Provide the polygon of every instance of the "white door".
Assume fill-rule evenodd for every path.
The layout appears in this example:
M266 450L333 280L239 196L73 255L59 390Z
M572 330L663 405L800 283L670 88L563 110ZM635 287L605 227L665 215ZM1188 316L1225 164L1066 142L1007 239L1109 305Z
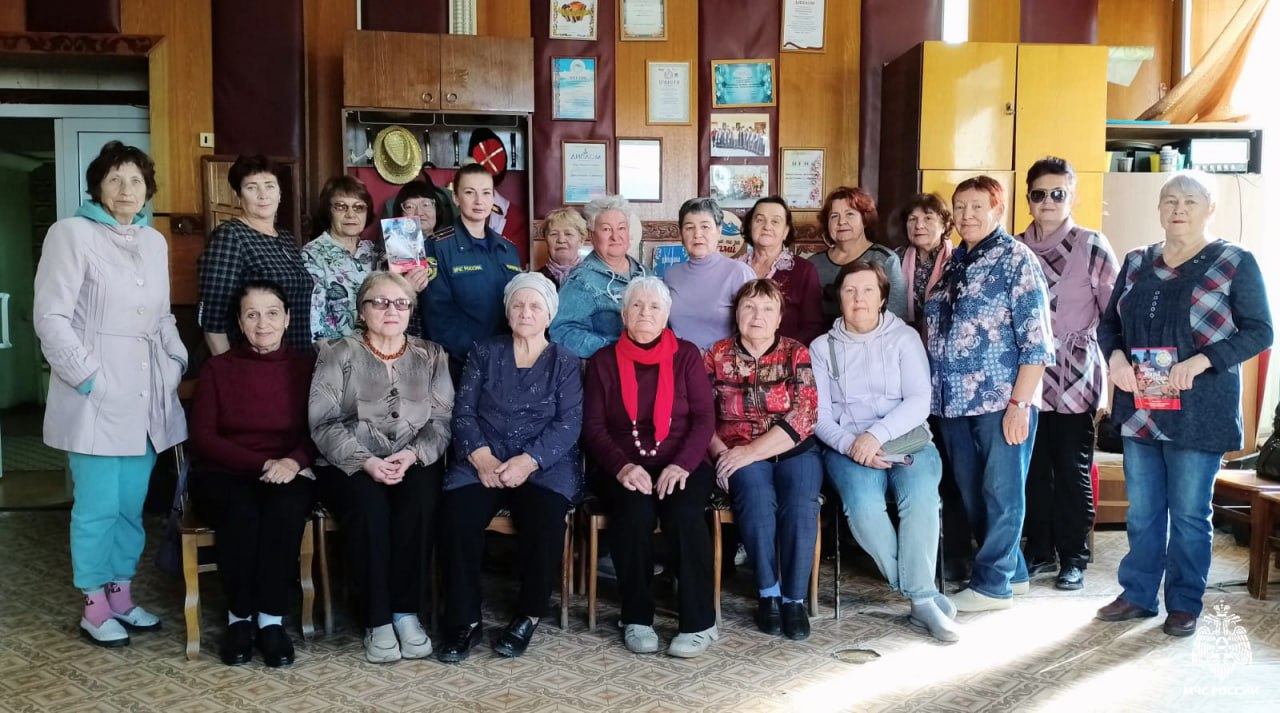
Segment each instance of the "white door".
M55 121L55 158L57 169L57 202L59 219L72 216L83 202L88 200L85 174L89 165L107 142L117 140L139 148L150 154L149 119L111 118L63 118Z

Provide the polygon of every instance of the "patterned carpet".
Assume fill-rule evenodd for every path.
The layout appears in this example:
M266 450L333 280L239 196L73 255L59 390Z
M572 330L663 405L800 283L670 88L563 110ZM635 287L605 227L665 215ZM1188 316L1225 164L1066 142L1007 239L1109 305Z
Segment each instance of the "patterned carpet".
M1217 536L1207 614L1219 602L1238 618L1251 650L1251 663L1222 664L1230 637L1215 640L1205 619L1195 639L1172 639L1159 632L1160 619L1114 625L1093 621L1092 612L1117 594L1114 571L1125 545L1123 532L1098 532L1098 556L1082 592L1058 593L1044 577L1009 611L963 615L963 640L942 646L905 625L905 605L851 560L843 579L844 616L831 620L831 569L827 561L822 577L823 616L814 620L812 638L797 644L755 632L749 578L743 571L726 584L722 637L705 657L689 660L628 654L613 630L585 631L585 599L575 595L568 632L546 619L526 657L510 660L493 657L483 644L464 665L447 666L430 659L378 666L364 662L358 636L349 628L298 646L298 663L285 670L222 666L213 656L223 614L214 576L203 577L205 658L191 663L183 658L181 583L156 574L147 555L135 588L141 602L163 617L164 631L134 636L134 646L117 650L94 649L77 639L78 598L70 586L66 536L69 516L63 512L0 512L0 699L2 711L522 711L952 711L1275 711L1280 697L1280 604L1251 600L1243 591L1247 552L1222 533ZM504 623L510 578L496 571L489 576L486 627L495 631ZM840 661L833 654L848 648L873 649L882 657L861 666ZM602 589L602 623L617 619L614 592ZM665 643L673 635L674 621L660 618L658 627Z
M66 465L66 456L64 452L46 446L40 436L14 436L4 435L2 444L3 472L36 471L62 471Z

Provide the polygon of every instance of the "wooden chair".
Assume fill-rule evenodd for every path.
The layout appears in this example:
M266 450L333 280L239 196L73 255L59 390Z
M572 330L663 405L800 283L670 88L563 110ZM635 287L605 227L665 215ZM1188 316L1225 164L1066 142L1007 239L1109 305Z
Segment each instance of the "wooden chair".
M588 631L595 631L597 627L597 591L599 575L599 532L608 529L609 519L598 499L589 495L581 507L585 544L584 560L579 568L582 580L579 585L579 591L585 591L587 596L588 614ZM660 524L655 527L654 534L661 534Z
M727 494L717 488L712 491L711 505L713 518L713 550L714 591L717 623L720 622L721 608L720 604L723 548L722 525L735 523L730 500ZM818 533L815 543L808 598L810 617L819 617L818 596L819 571L821 558L821 536L822 518L821 509L825 502L825 497L819 494Z
M568 605L572 590L572 582L574 555L573 538L574 530L575 510L571 507L565 516L566 524L562 552L561 584L560 595L560 625L562 630L568 630ZM509 535L517 535L514 520L509 510L503 508L493 517L487 527L485 531Z
M1237 532L1241 544L1245 544L1244 532L1251 524L1251 515L1254 498L1258 493L1280 491L1280 482L1259 478L1254 470L1227 470L1223 469L1216 474L1213 486L1212 507L1214 515L1231 524L1233 530Z
M1259 600L1267 600L1271 564L1273 556L1277 558L1277 565L1280 566L1280 538L1277 534L1277 527L1280 523L1280 490L1255 493L1251 510L1251 530L1248 589L1250 595Z
M834 527L834 571L833 575L834 609L833 618L839 619L841 614L841 601L840 586L842 562L840 548L840 529L842 521L847 526L843 510L840 506L840 501L837 496L834 501L837 506L837 512L833 515ZM940 502L939 509L939 532L935 568L935 583L939 592L945 593L945 582L943 573L944 561L944 535L942 525L942 506ZM886 494L886 506L892 510L897 508L896 501L892 494Z
M199 560L199 548L216 546L216 534L214 530L200 522L194 513L184 492L183 499L183 517L181 539L183 574L185 586L184 614L187 635L186 656L188 660L198 659L200 654L200 601L199 574L216 571L217 565L212 562L201 564ZM314 635L314 605L315 591L312 578L313 546L312 521L308 520L304 526L300 546L299 571L302 594L301 628L304 641L310 641ZM181 471L186 458L185 452L180 444L175 453Z

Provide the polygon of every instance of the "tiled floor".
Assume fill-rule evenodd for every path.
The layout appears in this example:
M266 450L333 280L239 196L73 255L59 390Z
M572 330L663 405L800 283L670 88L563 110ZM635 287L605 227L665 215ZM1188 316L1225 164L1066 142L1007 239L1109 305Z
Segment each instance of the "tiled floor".
M963 616L963 641L943 646L905 626L905 606L879 582L862 572L846 571L843 593L846 613L839 621L830 619L830 562L823 571L823 617L815 620L809 641L793 643L759 634L752 628L748 577L741 573L727 586L721 639L706 656L692 660L628 654L613 630L585 632L585 601L575 596L567 633L548 620L527 656L513 660L492 657L483 646L463 665L448 666L429 660L378 666L363 661L358 637L349 629L298 646L298 663L285 670L222 666L213 655L221 617L215 576L204 576L206 657L193 663L184 660L180 582L159 576L146 560L136 585L141 601L164 618L163 632L137 635L129 649L98 650L76 636L78 600L69 583L66 512L0 512L0 711L740 711L1153 711L1259 711L1280 709L1280 604L1249 600L1242 588L1247 551L1219 533L1211 582L1206 604L1228 606L1250 647L1251 662L1211 667L1226 657L1231 637L1215 638L1205 620L1196 639L1172 639L1159 632L1159 620L1109 625L1092 620L1093 611L1117 594L1114 571L1125 545L1123 532L1098 533L1098 556L1082 593L1061 593L1043 578L1009 611ZM873 649L882 657L864 665L846 664L832 655L848 648ZM495 629L506 621L501 601L486 611L486 626ZM616 618L612 594L605 589L602 622ZM658 627L665 640L673 634L673 621L662 618ZM499 591L510 579L494 574L489 591Z

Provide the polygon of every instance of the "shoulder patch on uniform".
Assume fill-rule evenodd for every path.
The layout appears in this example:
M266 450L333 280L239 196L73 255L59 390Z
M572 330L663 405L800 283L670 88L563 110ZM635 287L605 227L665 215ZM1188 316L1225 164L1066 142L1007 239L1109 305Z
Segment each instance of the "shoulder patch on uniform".
M484 269L482 265L474 264L463 264L454 266L451 271L454 274L474 272L480 272Z
M434 257L427 257L425 260L425 267L428 272L428 277L429 281L435 280L439 274L438 263L437 259Z

